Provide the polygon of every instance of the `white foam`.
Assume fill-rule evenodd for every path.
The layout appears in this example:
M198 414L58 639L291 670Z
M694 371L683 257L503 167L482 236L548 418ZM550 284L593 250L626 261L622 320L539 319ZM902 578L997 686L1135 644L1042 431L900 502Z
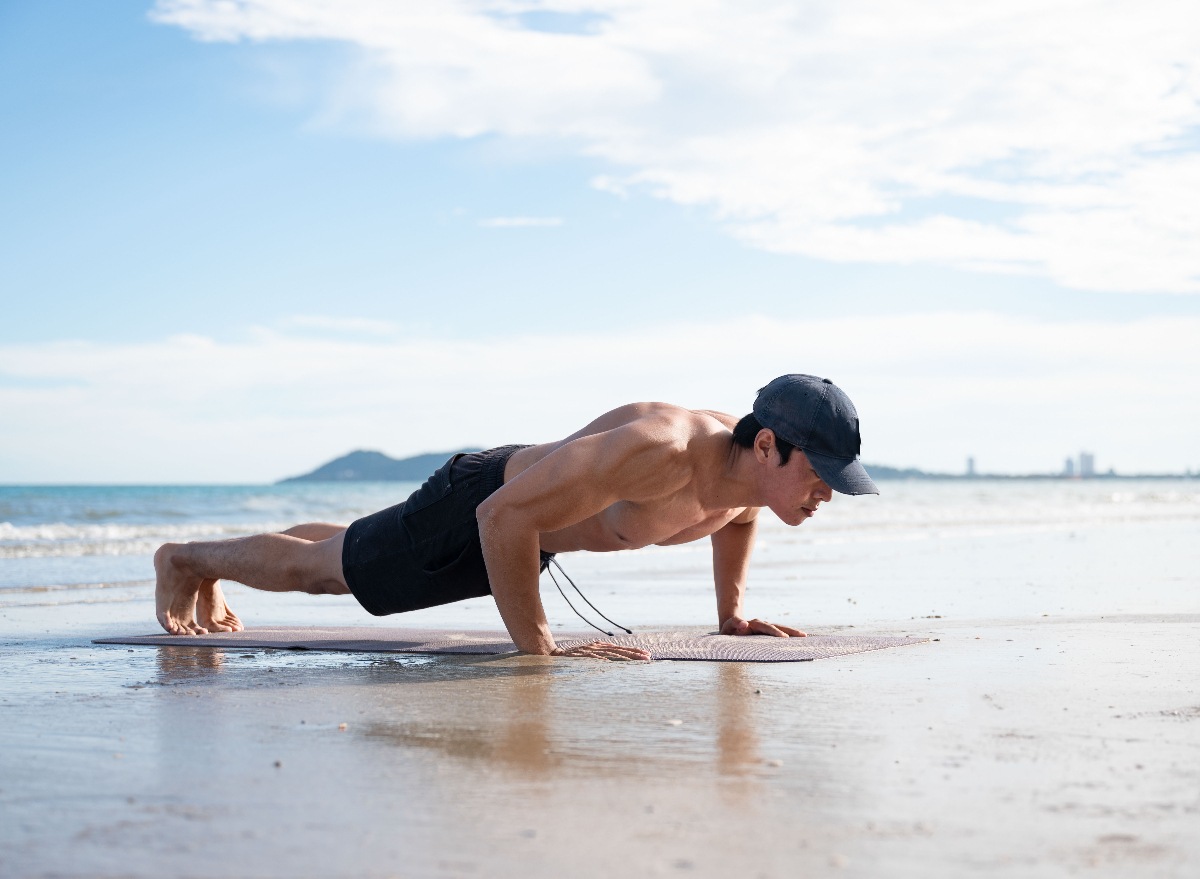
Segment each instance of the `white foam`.
M100 525L72 525L61 522L17 527L4 521L0 526L0 559L136 555L150 555L165 542L180 542L199 539L224 539L250 534L284 530L296 523L212 523L198 522L176 525L161 524L129 525L108 524Z

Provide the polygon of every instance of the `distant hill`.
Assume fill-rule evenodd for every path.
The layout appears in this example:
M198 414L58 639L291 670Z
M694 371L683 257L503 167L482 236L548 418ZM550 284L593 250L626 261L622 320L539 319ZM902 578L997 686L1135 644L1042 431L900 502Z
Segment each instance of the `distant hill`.
M358 450L327 463L308 474L284 479L279 483L350 481L423 481L446 462L451 456L460 452L474 452L480 449L467 448L451 452L429 453L402 459L395 459L377 451Z
M897 468L881 465L864 463L864 468L873 479L945 479L962 478L947 474L930 473L914 468Z

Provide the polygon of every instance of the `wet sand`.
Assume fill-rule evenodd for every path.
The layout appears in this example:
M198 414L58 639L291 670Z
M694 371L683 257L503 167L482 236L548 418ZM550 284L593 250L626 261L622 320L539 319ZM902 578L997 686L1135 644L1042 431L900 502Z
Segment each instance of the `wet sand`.
M847 875L1060 875L1082 869L1098 875L1187 876L1200 861L1200 661L1200 615L1044 621L978 621L929 630L939 642L815 663L772 665L686 663L606 664L525 657L381 657L179 648L137 649L46 643L36 670L46 689L7 697L3 711L0 873L6 876L472 876L739 875L781 877L839 868ZM6 667L30 646L4 645Z
M928 635L934 642L811 663L758 665L675 662L609 664L529 657L416 657L93 646L90 638L153 631L146 586L31 594L0 609L0 876L262 877L939 876L1195 876L1200 869L1200 597L1194 520L1103 523L883 541L863 552L847 543L788 544L789 531L765 529L750 596L764 616L788 613L813 631ZM571 560L572 575L618 621L702 624L712 609L704 547ZM230 600L249 623L380 624L342 600L263 596L233 587ZM494 608L471 602L405 619L404 624L494 627ZM545 594L555 625L579 626Z

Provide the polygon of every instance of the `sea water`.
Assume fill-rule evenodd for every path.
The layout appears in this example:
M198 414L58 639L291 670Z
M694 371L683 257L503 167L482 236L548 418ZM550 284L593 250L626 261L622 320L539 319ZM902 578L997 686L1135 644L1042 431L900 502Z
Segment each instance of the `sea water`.
M301 522L347 523L359 517L402 501L418 484L417 483L298 483L262 486L108 486L0 487L0 590L55 586L73 587L147 580L154 577L150 559L162 543L223 539L285 529Z
M751 568L745 613L805 627L1010 615L1200 612L1200 480L883 480L880 496L837 496L800 527L789 527L764 510ZM97 632L117 627L153 630L153 553L163 542L224 539L316 521L344 524L405 499L416 483L303 483L251 486L172 486L0 487L0 632L58 623ZM715 624L710 543L707 539L690 544L619 553L563 555L562 564L593 603L623 626ZM268 595L227 583L231 603L247 623L501 626L491 599L479 599L393 618L371 618L349 597ZM543 577L543 599L553 625L573 628L582 626L549 578ZM573 604L587 611L564 581Z

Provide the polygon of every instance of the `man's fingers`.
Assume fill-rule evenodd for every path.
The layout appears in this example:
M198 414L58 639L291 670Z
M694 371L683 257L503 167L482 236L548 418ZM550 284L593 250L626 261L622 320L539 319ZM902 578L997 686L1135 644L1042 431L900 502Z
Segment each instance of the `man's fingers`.
M797 629L791 627L779 625L778 628L780 629L791 637L807 637L806 633Z
M750 625L754 632L779 637L789 637L786 633L774 625L758 619L749 621Z
M594 642L589 644L581 645L563 651L557 655L604 659L609 660L617 659L622 660L650 660L649 653L643 649L612 644L607 642Z
M778 637L807 637L803 631L787 626L777 625L758 619L754 619L749 621L741 620L736 623L728 622L722 628L721 633L728 635L751 635L760 634Z
M589 646L605 654L610 654L632 659L649 659L649 653L643 649L639 648L629 647L622 645L615 645L604 642L599 642Z

